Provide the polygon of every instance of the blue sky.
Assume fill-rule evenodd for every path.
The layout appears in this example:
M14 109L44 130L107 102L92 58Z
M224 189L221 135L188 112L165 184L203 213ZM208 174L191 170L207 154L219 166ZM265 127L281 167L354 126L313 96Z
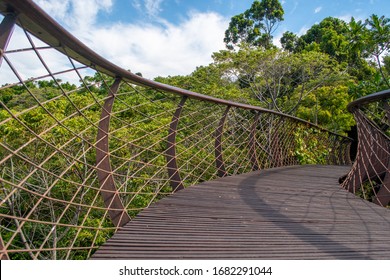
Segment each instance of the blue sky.
M115 0L112 13L118 17L114 20L126 22L141 22L146 21L151 22L155 21L156 17L162 18L172 23L177 24L186 19L191 12L212 12L220 14L224 17L229 18L244 11L250 7L254 0L153 0L149 1L137 0ZM349 19L352 15L356 18L364 18L373 13L380 15L385 15L390 13L389 0L330 0L326 1L320 0L280 0L285 12L285 21L280 25L287 30L298 32L303 28L310 26L328 16L331 16ZM102 22L108 22L113 20L109 14L102 17Z
M70 31L90 47L103 56L126 69L130 69L134 72L141 72L147 78L172 75L186 75L192 72L197 66L210 64L212 53L224 48L223 39L225 31L232 16L243 12L251 6L253 0L35 0L39 5ZM390 9L389 0L282 0L282 4L285 12L284 20L274 34L275 44L285 31L291 31L295 33L302 34L314 24L329 16L337 17L347 21L353 16L358 19L365 19L372 14L390 16Z

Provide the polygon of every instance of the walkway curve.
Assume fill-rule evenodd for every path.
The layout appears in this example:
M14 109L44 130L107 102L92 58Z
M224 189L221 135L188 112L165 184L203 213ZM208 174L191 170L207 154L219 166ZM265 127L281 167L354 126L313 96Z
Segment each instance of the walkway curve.
M298 166L277 168L217 179L187 188L156 203L139 214L136 218L121 229L94 254L93 259L255 259L390 259L390 219L389 210L363 200L341 188L338 183L338 177L349 171L350 166Z

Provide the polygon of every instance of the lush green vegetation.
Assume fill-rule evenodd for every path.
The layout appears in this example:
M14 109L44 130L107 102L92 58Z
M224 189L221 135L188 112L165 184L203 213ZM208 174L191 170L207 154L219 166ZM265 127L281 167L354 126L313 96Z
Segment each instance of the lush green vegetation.
M364 21L353 18L348 22L329 16L313 26L303 35L299 36L291 32L285 32L281 39L281 49L274 45L272 39L278 22L283 21L284 11L279 1L275 0L253 1L252 6L244 12L233 17L225 34L226 49L213 54L214 62L207 66L199 67L190 75L158 78L159 81L215 96L253 104L291 114L341 133L347 132L354 123L352 117L346 110L346 104L359 97L385 89L390 87L390 19L383 16L372 15Z
M28 218L24 220L8 218L1 221L1 233L4 241L13 240L13 248L66 248L58 252L49 250L39 256L32 252L12 254L12 258L87 258L114 230L99 193L96 171L96 137L103 104L108 100L108 90L114 79L97 73L94 77L84 77L79 86L57 80L28 82L23 85L3 87L1 91L0 124L0 158L7 159L1 166L0 197L6 198L0 209L4 215ZM358 97L390 87L390 58L388 54L390 38L390 23L388 18L373 15L365 21L356 21L353 17L349 23L330 17L311 27L302 37L287 31L283 36L280 49L273 44L272 37L278 22L283 20L284 12L278 0L257 1L245 12L232 18L225 35L226 49L213 54L213 64L199 67L188 76L158 77L157 81L220 98L251 104L296 116L344 135L354 124L353 116L346 111L346 105ZM123 83L115 98L110 124L110 158L116 185L123 202L131 217L171 190L166 172L166 152L168 128L181 96ZM176 150L178 155L178 163L185 185L189 185L216 177L214 135L225 107L200 101L188 100L183 110L178 129ZM279 149L286 152L279 161L308 164L326 163L331 151L320 138L319 130L262 115L259 120L260 132L256 141L262 145L260 157L268 160L259 163L261 168L276 166L272 161ZM250 171L248 162L250 129L255 113L232 108L227 119L224 156L229 174ZM282 137L278 131L288 131L281 126L297 126ZM69 252L68 247L78 247L86 249ZM34 223L47 220L47 224Z

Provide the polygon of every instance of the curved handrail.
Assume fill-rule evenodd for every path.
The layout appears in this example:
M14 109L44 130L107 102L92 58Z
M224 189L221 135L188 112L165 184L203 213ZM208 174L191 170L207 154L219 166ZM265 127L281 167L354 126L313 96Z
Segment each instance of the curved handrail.
M267 109L260 107L218 98L169 85L150 80L134 74L114 64L101 56L92 50L60 25L31 0L2 0L9 5L0 4L0 11L2 14L13 13L17 14L19 18L18 22L29 32L49 45L54 46L62 46L57 50L85 65L88 65L101 72L113 77L120 77L125 80L133 83L174 93L188 96L192 98L206 101L228 106L268 113L270 113L299 121L321 130L338 136L345 137L345 136L335 133L305 120L280 112Z
M0 12L6 16L7 24L0 26L0 56L19 82L1 87L0 92L16 88L22 103L27 99L27 105L20 107L0 101L0 194L2 198L0 205L1 228L0 243L1 258L88 258L102 242L139 212L163 196L200 182L260 169L299 164L350 164L349 153L350 139L298 118L263 108L217 98L152 81L133 74L104 59L75 38L30 0L2 0L0 4ZM24 80L18 71L24 67L13 63L12 58L27 53L35 58L45 74ZM26 49L7 52L6 48L15 22L21 27L27 43ZM50 69L42 54L47 50L59 52L70 61L67 70ZM78 88L66 88L56 79L65 73L72 73L82 81ZM49 95L44 95L32 82L47 81L48 78L54 83ZM86 68L96 71L100 79L89 84L79 72ZM30 34L47 44L44 48L36 47ZM76 67L73 60L82 65Z
M354 109L356 109L362 106L367 104L372 103L379 101L385 100L390 98L390 89L388 89L382 91L365 96L362 97L353 101L348 104L347 108L349 112L353 113Z
M357 99L348 105L348 109L354 116L357 123L358 137L358 147L356 159L351 170L344 179L341 179L343 187L351 192L356 194L377 204L385 207L390 204L390 139L389 135L390 119L390 108L389 104L390 96L390 91L389 89Z

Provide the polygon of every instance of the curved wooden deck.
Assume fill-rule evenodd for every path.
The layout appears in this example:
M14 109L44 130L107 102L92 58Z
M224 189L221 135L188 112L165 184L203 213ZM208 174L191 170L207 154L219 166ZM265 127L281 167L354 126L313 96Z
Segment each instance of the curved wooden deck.
M330 166L300 166L269 169L231 177L226 177L187 188L158 202L145 210L118 232L94 254L93 259L273 259L390 259L390 214L389 210L358 198L340 187L338 183L338 177L348 172L350 167Z

